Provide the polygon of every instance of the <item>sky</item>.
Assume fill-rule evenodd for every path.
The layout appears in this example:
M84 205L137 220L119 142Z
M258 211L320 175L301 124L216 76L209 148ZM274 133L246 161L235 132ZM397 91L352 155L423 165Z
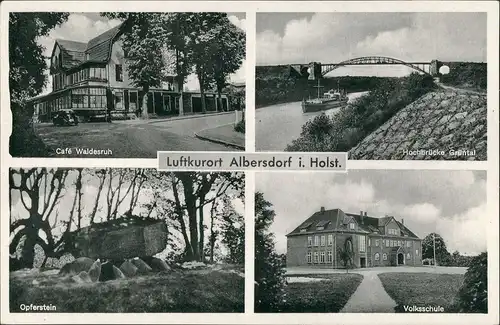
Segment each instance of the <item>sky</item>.
M429 62L434 59L445 61L463 61L486 62L486 13L258 13L256 18L257 28L257 46L256 55L257 65L296 64L312 62L338 63L349 59L366 56L388 56L408 62ZM411 70L403 66L359 66L338 69L327 75L361 75L398 76L408 74Z
M121 22L118 20L110 20L101 16L95 13L71 13L67 21L52 30L48 36L40 38L37 42L45 47L44 56L49 57L52 53L53 47L56 39L62 39L85 42L114 27ZM245 13L228 13L228 17L233 24L246 31L246 24ZM230 76L231 82L239 83L245 81L245 71L246 61L243 61L241 68L234 74ZM184 85L190 90L199 90L199 84L195 75L190 75ZM47 77L48 82L42 94L50 92L52 88L52 79ZM49 77L49 70L44 73Z
M74 170L70 170L65 183L67 187L61 191L61 198L49 217L49 220L52 226L57 215L58 221L69 221L70 213L75 195L75 189L74 184L77 178L77 172ZM90 215L94 205L98 190L99 182L98 178L90 176L87 171L84 171L82 181L82 216ZM19 190L11 190L13 204L11 211L11 220L15 220L29 217L28 211L24 207L20 199ZM147 214L147 209L141 206L146 203L152 203L152 193L145 188L143 188L140 193L135 210L132 212L136 215ZM96 216L96 222L106 221L104 219L107 212L107 196L108 182L107 180L102 191ZM241 215L244 215L244 203L238 199L231 200L231 202L236 212ZM127 211L130 203L130 194L123 201L118 209L118 217ZM55 236L59 236L65 227L59 226L52 231ZM173 192L169 189L165 189L164 194L165 197L173 200ZM122 198L130 183L124 183L120 197ZM211 205L209 204L205 206L204 212L205 216L209 216ZM89 226L89 218L82 218L82 227ZM41 183L41 191L40 202L45 199L43 192L44 185ZM117 176L113 180L112 188L116 190ZM180 233L170 229L177 238L181 238ZM205 217L205 225L209 225L209 217ZM212 191L207 197L207 200L214 196ZM27 196L24 196L27 204L31 204ZM19 177L16 176L14 182L19 182ZM41 237L45 239L45 235L41 232ZM152 217L156 217L153 212ZM182 192L180 196L182 201ZM51 179L49 176L49 183Z
M339 208L345 212L359 214L360 211L366 211L368 216L377 217L392 215L400 222L403 217L405 225L422 239L431 232L438 232L444 239L451 254L456 249L462 254L474 255L487 249L486 234L488 223L486 200L486 172L480 171L420 170L349 170L347 174L335 173L256 173L256 190L263 193L265 199L273 204L276 215L271 231L275 233L276 247L281 254L286 252L286 234L292 231L315 212L323 206L327 209Z

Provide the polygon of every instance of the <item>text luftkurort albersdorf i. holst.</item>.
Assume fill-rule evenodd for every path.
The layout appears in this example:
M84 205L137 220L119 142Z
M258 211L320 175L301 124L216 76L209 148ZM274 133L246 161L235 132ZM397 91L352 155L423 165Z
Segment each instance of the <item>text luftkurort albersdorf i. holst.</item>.
M193 157L189 155L175 156L166 156L160 164L160 169L194 169L198 168L202 169L206 168L215 169L257 169L261 168L266 169L305 169L309 168L314 169L343 169L344 167L338 157L334 156L319 157L315 156L308 157L299 155L295 156L291 155L284 157L283 155L273 156L266 154L261 158L256 158L254 154L249 157L242 155L226 155L225 157L205 158Z

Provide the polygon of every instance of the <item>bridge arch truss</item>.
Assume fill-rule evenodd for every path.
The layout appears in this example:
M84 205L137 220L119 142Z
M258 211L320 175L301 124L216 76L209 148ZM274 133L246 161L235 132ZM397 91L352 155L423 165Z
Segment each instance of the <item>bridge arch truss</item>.
M429 75L431 75L430 67L432 63L426 62L407 62L397 59L388 57L376 56L371 56L367 57L362 57L350 59L339 63L333 64L322 64L321 69L321 75L324 76L328 73L332 71L341 67L347 66L362 65L403 65L411 68L416 71ZM424 70L427 68L429 71Z

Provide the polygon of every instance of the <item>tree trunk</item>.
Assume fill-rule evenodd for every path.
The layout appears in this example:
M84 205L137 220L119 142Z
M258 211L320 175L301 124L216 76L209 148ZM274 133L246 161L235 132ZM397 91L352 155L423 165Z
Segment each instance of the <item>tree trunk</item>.
M203 194L200 198L199 215L199 247L200 259L203 263L204 261L204 233L204 215L203 206L204 208L203 202L205 201L205 197Z
M215 200L212 204L212 207L210 213L210 263L213 263L214 261L214 255L215 239L214 228L215 208L214 210L215 204Z
M200 89L200 93L201 101L202 113L205 114L206 112L205 92L204 89L204 79L202 73L202 71L198 70L198 74L197 72Z
M144 119L149 119L148 106L149 88L149 87L144 86L143 89L143 95L141 109L141 118Z
M34 263L35 253L34 248L36 244L39 229L32 228L26 232L26 236L23 245L21 253L20 262L21 268L30 268L30 269L34 267Z
M225 110L222 104L221 93L221 89L218 89L217 94L217 103L218 111L225 111Z

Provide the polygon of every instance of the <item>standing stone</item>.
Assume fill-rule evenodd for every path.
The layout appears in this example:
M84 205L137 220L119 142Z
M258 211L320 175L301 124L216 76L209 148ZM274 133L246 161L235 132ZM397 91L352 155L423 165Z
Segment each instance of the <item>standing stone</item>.
M126 278L122 271L120 269L113 265L113 271L115 280L116 279L122 279Z
M140 274L146 274L152 271L152 268L143 261L142 259L138 258L137 259L133 259L132 262L137 268L138 269L137 273Z
M125 276L128 277L132 277L136 275L138 270L138 269L130 260L126 260L125 263L124 261L120 267L120 269Z
M171 268L164 260L157 258L153 257L152 259L151 257L149 264L153 270L157 272L166 271L170 271L171 269Z
M93 264L89 270L88 273L92 281L93 282L97 282L99 279L101 272L101 263L99 259L97 259Z
M105 281L114 280L115 278L114 270L113 269L114 265L108 261L101 265L101 271L99 277L99 281L103 282Z

